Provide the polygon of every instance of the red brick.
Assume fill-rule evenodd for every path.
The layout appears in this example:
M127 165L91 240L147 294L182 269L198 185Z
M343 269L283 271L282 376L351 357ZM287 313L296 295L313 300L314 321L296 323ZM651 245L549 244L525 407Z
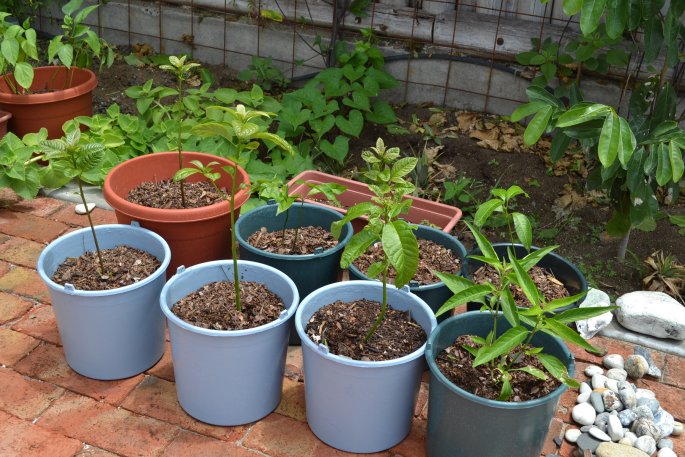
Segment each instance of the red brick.
M670 436L672 437L668 437L673 441L674 446L674 450L678 456L684 456L685 454L685 435L681 435L677 437Z
M236 444L227 442L185 431L183 431L176 436L168 447L164 450L163 457L186 457L191 456L214 457L259 457L265 455L243 448Z
M16 203L22 199L11 189L6 187L0 187L0 208L8 207Z
M31 200L22 200L11 206L12 211L28 213L40 217L45 217L55 212L67 204L67 203L56 199L43 197L39 197Z
M33 303L20 297L2 292L0 292L0 324L2 324L17 319L27 312L33 305Z
M7 210L0 210L0 232L4 233L8 235L17 236L35 241L48 243L53 240L66 231L67 226L62 223L45 219L25 213L14 212Z
M284 376L294 381L302 381L304 378L303 366L302 351L300 346L289 346L287 352Z
M51 384L24 377L9 368L0 368L0 401L0 409L26 420L32 420L39 416L54 401L64 393L64 390Z
M307 424L278 414L270 414L270 415L256 423L243 442L244 446L264 453L272 457L342 457L355 455L334 449L321 442L310 430ZM390 456L386 451L382 453L368 454L363 454L370 457Z
M162 357L152 368L148 369L146 373L153 376L169 381L174 382L175 378L174 376L173 361L171 346L167 339L165 342L165 351Z
M58 400L42 415L37 424L43 427L80 440L112 452L130 456L143 456L158 455L171 441L178 432L178 428L151 418L138 416L124 409L119 408L71 393L67 393Z
M7 273L10 269L10 264L6 262L2 261L0 261L0 277L1 277Z
M421 382L415 408L414 415L416 417L418 417L424 420L427 420L428 408L428 386L429 386L428 382Z
M84 377L73 371L65 361L63 349L47 343L43 343L27 357L16 365L15 369L22 374L61 386L67 389L117 406L143 379L143 374L122 380L110 381L100 381Z
M685 420L685 401L682 400L685 398L685 390L675 387L659 383L659 382L642 378L636 382L637 387L647 388L651 390L656 394L656 398L664 409L674 416L677 421L684 422Z
M426 455L425 445L426 429L427 424L425 420L414 419L410 434L398 445L392 448L390 453L392 457L425 457Z
M82 448L81 442L44 429L27 421L16 418L0 411L0 423L3 431L0 435L0 455L7 456L36 457L71 457Z
M577 446L573 443L567 442L569 441L564 440L560 448L558 453L560 457L572 457L575 450L576 450Z
M567 389L561 396L557 408L557 412L555 416L561 420L570 424L571 420L571 409L575 406L578 393L575 389Z
M237 440L247 431L247 427L239 427L231 428L215 426L198 421L187 414L182 408L178 402L174 383L150 376L147 376L125 399L122 403L122 407L139 414L152 417L202 434L226 440Z
M35 268L38 260L38 258L45 246L44 244L18 237L12 237L5 242L0 250L0 259L8 262L12 264L19 265L31 268Z
M551 422L549 427L547 436L546 436L542 451L542 454L553 454L557 452L558 446L553 440L558 437L561 438L563 437L563 431L565 425L563 421L557 418L553 418Z
M288 378L284 378L283 391L281 401L276 410L276 412L282 415L287 416L306 423L306 414L304 392L304 385L302 382L294 381Z
M662 375L662 381L667 384L675 386L680 388L685 389L685 358L672 355L667 355L665 358L665 366Z
M75 204L69 204L53 214L51 218L63 223L76 226L85 227L89 225L88 218L84 215L79 215L74 212ZM99 208L95 208L91 213L91 217L95 225L109 224L116 223L116 218L113 211L106 210Z
M24 334L10 330L11 329L0 328L0 364L11 367L23 358L41 343L37 340Z
M92 446L88 444L84 444L83 449L78 452L74 457L119 457L118 455L96 447Z
M34 309L12 326L13 329L37 338L57 345L61 345L61 341L52 306L44 305Z
M34 270L23 267L14 267L0 278L0 291L11 292L15 294L26 296L45 303L51 303L48 289L41 279L37 272Z
M599 336L597 336L588 341L598 349L606 352L606 354L620 354L625 357L634 353L634 346L630 343L628 343ZM602 361L603 355L595 355L576 345L572 344L568 344L577 361L581 361L592 364L602 366Z

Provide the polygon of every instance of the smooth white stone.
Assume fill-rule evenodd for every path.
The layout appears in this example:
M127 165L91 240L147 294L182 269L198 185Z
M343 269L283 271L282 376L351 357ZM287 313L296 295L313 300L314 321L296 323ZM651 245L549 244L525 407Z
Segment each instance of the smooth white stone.
M590 396L592 392L590 391L587 392L579 394L576 400L576 403L585 403L589 401Z
M575 406L572 410L572 417L575 422L581 425L593 425L596 417L596 412L594 408L588 403L580 403Z
M568 442L575 443L582 432L579 429L575 428L569 428L565 433L565 438Z
M596 427L592 427L589 431L589 434L598 440L607 442L612 441L611 437L606 433Z
M587 392L592 392L592 387L588 384L585 382L584 382L580 384L579 393L583 394Z
M636 397L636 401L642 398L656 399L656 394L652 391L648 389L641 388L637 388L635 392Z
M605 387L609 389L615 393L619 393L618 383L619 382L614 379L608 378L605 382Z
M609 311L593 318L576 321L576 326L579 333L584 339L590 339L611 322L613 318L613 314ZM609 296L604 292L598 289L590 288L584 300L579 306L580 308L591 307L599 307L610 306L611 302Z
M603 364L605 368L610 369L617 368L624 369L624 359L622 355L618 354L609 354L603 357Z
M618 381L626 381L627 379L627 371L622 368L612 368L608 370L606 374L607 378Z
M673 436L678 436L682 435L684 427L682 423L677 421L675 421L673 430L671 434Z
M638 437L634 444L634 447L643 451L650 456L656 452L656 442L653 437L648 435L643 435L645 436Z
M685 307L676 300L665 293L649 291L638 291L625 294L617 299L616 304L620 307L615 311L618 322L625 327L636 332L660 338L670 338L678 340L685 340Z
M595 374L592 378L592 385L593 389L605 388L606 386L606 381L608 378L602 374Z
M608 434L611 438L612 441L617 441L621 440L624 436L624 432L623 427L618 417L613 415L610 415L608 422L607 430Z
M585 375L591 378L595 375L598 374L602 374L603 376L604 371L602 368L596 365L588 365L584 371Z
M672 449L668 448L662 448L657 452L657 457L678 457L677 455Z
M84 215L91 211L96 207L96 203L88 203L87 205L88 210L86 212L86 206L83 205L85 204L76 204L75 207L75 213L79 215Z

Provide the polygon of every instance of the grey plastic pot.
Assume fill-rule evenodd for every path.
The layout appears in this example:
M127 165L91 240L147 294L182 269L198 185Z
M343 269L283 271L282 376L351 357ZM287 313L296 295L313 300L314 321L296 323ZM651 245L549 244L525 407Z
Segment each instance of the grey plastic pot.
M572 263L567 259L554 252L550 252L541 259L537 265L552 272L558 280L562 282L572 295L588 291L588 285L585 277L581 271ZM467 258L466 265L462 270L464 276L470 278L475 271L484 264L480 261ZM496 243L492 245L500 259L508 259L507 247L512 245L509 243ZM522 244L513 244L517 258L522 258L526 256L528 252ZM570 305L555 310L556 314L578 306L585 298L583 298ZM477 311L481 308L481 303L470 303L466 306L468 311ZM480 250L476 249L468 255L475 254L480 255ZM531 252L541 249L532 245Z
M415 402L425 364L422 356L425 345L402 358L379 362L354 360L331 354L326 346L314 343L305 333L306 324L317 310L338 300L349 302L361 299L382 300L382 283L369 281L347 281L326 286L315 291L304 299L296 313L295 324L298 334L302 340L306 409L308 424L315 435L328 445L344 451L367 453L380 451L396 445L406 437L411 428ZM401 290L388 286L388 304L395 309L410 312L415 321L429 334L436 325L434 314L425 302L405 288Z
M523 402L504 402L485 399L464 390L450 382L438 368L435 359L442 350L454 343L459 335L470 334L485 337L492 328L493 318L489 313L470 312L454 316L442 322L430 336L426 348L426 358L430 372L429 404L426 442L427 456L432 457L465 457L498 456L535 457L540 455L550 423L555 413L559 398L567 388L564 384L545 397ZM570 376L574 373L574 356L560 339L539 332L532 340L532 344L557 357L566 365ZM498 323L498 334L502 333L510 327L502 317Z
M296 203L287 211L276 216L277 204L271 203L252 210L239 218L235 227L237 240L239 244L241 259L254 261L269 265L283 272L293 280L297 287L300 297L304 297L313 291L325 285L335 282L338 278L340 260L343 250L353 235L352 224L348 222L342 229L339 242L334 248L307 255L287 255L267 252L256 248L246 241L250 236L264 227L270 232L281 230L287 217L286 229L305 226L317 226L329 230L333 222L342 219L343 215L328 208L307 203L303 205ZM299 344L299 339L293 329L290 338L290 344Z
M432 241L451 250L462 262L462 270L465 266L466 250L462 243L450 234L428 226L419 225L415 232L417 239L424 239ZM442 281L424 285L418 285L410 283L410 291L424 300L435 313L453 294ZM370 280L370 278L363 273L356 266L352 265L349 267L350 279ZM444 314L438 318L438 323L449 317L449 314Z
M165 271L170 261L171 254L168 245L159 235L139 227L112 224L97 226L96 232L101 249L109 249L123 244L146 251L161 261L161 266L150 276L134 284L116 289L101 291L88 291L76 290L70 284L60 285L50 279L58 267L67 257L78 257L87 251L95 250L90 228L84 228L67 234L50 243L42 252L39 258L37 268L39 275L48 287L67 363L78 373L91 378L103 380L123 379L141 373L156 363L164 353L165 322L159 307L159 295L166 280Z
M282 300L286 308L276 321L251 329L228 331L206 329L194 326L178 318L172 311L173 306L182 298L209 283L219 281L233 281L233 263L229 259L198 264L189 268L179 267L177 274L170 278L161 293L160 307L167 318L172 351L177 395L180 404L187 413L199 420L210 424L226 426L253 422L267 415L277 407L280 401L290 325L299 302L299 296L294 283L286 275L272 267L254 262L240 260L238 264L240 280L263 283Z

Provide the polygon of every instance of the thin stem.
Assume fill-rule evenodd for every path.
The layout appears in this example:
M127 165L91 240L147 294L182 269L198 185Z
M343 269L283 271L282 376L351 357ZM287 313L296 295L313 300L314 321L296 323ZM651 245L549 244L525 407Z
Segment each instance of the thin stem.
M389 264L387 264L387 259L385 259L386 265L383 271L382 290L382 298L381 309L379 314L377 318L372 327L366 335L364 341L367 342L375 332L382 322L384 320L387 309L387 279L389 267Z
M182 128L183 118L182 114L183 110L183 80L180 74L178 80L179 104L179 108L181 111L179 118L177 142L177 147L179 163L179 170L183 168L182 141ZM184 180L179 181L180 187L181 199L182 207L186 209L186 201L184 187Z
M231 237L231 250L233 262L233 272L234 280L235 300L236 310L242 313L242 307L241 302L238 269L237 251L235 229L235 218L234 214L235 202L235 194L237 190L238 166L234 161L233 168L233 172L231 188L231 193L229 201L230 203L230 215Z
M11 80L11 79L8 74L4 74L3 77L7 85L14 94L19 94L19 92L16 86Z
M289 217L289 211L291 210L287 209L285 213L285 218L282 229L281 234L281 245L280 243L281 249L285 244L285 238L287 225Z
M617 260L622 263L625 259L626 254L630 236L632 228L631 227L623 237L619 245L617 255Z
M86 212L86 215L88 219L92 234L100 267L100 274L103 275L105 274L105 269L99 245L97 238L95 229L88 206L83 189L82 184L80 177L77 177L77 181L79 189L79 193Z

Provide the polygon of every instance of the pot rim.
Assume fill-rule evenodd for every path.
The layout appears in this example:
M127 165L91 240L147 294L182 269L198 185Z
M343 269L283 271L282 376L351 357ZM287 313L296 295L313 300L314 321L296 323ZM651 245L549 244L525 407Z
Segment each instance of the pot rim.
M93 91L97 85L97 78L94 72L86 68L73 67L75 72L86 73L88 76L86 81L66 89L62 89L43 93L19 94L6 93L0 91L0 102L7 104L20 105L29 105L45 103L51 103L56 101L74 98ZM68 71L67 67L59 65L57 66L43 66L34 68L34 74L44 73L50 71ZM11 72L6 75L12 75Z
M306 254L282 254L269 252L255 247L248 242L242 235L239 229L240 224L251 215L254 216L258 213L273 209L276 203L268 203L267 205L263 205L253 209L238 218L236 222L235 236L240 246L255 254L280 260L305 261L332 255L343 249L353 235L353 230L351 222L346 222L347 234L343 239L339 240L337 245L331 248L318 253ZM331 215L339 220L343 218L342 214L326 207L305 202L303 207L314 211L320 211ZM300 207L301 203L294 203Z
M112 182L120 175L125 175L130 167L140 167L155 168L150 164L144 162L166 159L170 156L177 157L178 152L155 152L126 160L110 170L105 179L102 191L104 197L108 204L118 211L135 220L140 219L153 222L164 223L186 223L199 222L229 214L230 202L222 201L207 206L196 208L168 209L152 208L130 202L121 196L114 190ZM241 189L236 193L234 210L238 210L248 199L250 194L249 189L250 183L249 174L238 164L238 173L248 187ZM221 157L206 153L190 151L182 151L183 155L192 159L211 158L211 161L218 161L222 165L234 165L233 161Z
M315 353L322 357L339 364L361 368L378 369L405 364L421 357L424 353L430 335L437 325L436 319L432 310L424 300L410 292L406 287L399 289L388 283L388 295L403 293L412 298L423 312L428 315L430 322L430 329L423 328L427 335L426 342L411 353L396 359L381 361L367 361L355 360L337 355L330 352L324 352L305 334L304 329L300 322L305 309L315 296L326 294L331 290L342 288L382 288L382 283L378 282L361 280L350 280L326 285L310 293L299 305L295 317L295 326L303 347L306 346ZM388 299L389 305L392 299L389 295ZM326 305L322 305L318 309Z
M233 261L229 259L211 261L197 264L187 268L181 266L178 272L167 281L160 293L160 307L169 322L189 332L205 336L227 338L233 338L265 332L273 328L287 323L294 314L299 306L299 293L295 284L287 275L272 267L258 262L243 260L238 260L238 266L247 265L264 269L276 274L287 283L293 293L293 299L285 314L281 314L278 318L270 322L254 328L235 330L223 330L207 329L190 324L181 319L171 311L176 303L168 304L166 298L168 290L181 275L199 273L203 270L211 268L220 268L224 266L232 267Z
M525 409L537 407L556 397L558 397L568 389L568 386L562 383L560 386L545 396L536 399L519 402L508 402L497 400L492 400L481 397L465 390L451 382L442 372L437 365L436 360L429 356L429 351L435 343L438 334L452 322L460 320L480 317L485 318L493 318L490 315L472 311L463 313L450 317L438 325L430 335L427 342L425 356L431 375L439 382L455 394L466 398L475 403L497 409ZM573 376L575 369L575 360L573 354L565 343L559 338L546 334L544 335L555 340L568 352L571 362L570 366L566 366L569 372L569 376Z
M69 290L63 285L54 282L45 270L45 258L47 255L48 248L54 249L66 240L73 238L80 237L85 233L91 237L91 227L85 227L61 236L50 243L42 250L37 263L37 270L41 278L47 286L51 289L59 292L77 296L88 297L100 297L124 294L132 290L140 288L156 280L159 276L164 275L171 259L171 252L167 242L160 236L154 232L144 228L132 225L118 224L105 224L96 226L95 231L110 230L120 230L126 232L131 230L142 231L146 235L161 244L164 250L164 257L161 261L160 265L152 274L140 281L130 285L114 289L105 290L89 291L77 289ZM116 246L126 245L125 240ZM97 302L93 302L93 306L97 306Z

